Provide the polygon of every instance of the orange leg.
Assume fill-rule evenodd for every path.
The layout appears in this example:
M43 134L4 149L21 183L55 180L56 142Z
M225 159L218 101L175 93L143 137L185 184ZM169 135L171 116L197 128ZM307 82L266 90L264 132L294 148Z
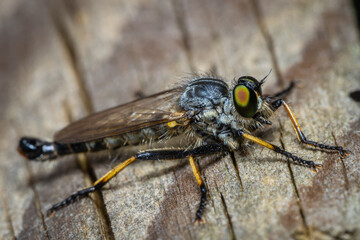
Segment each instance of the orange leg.
M191 156L189 156L189 160L192 170L200 188L201 194L201 198L199 207L196 213L195 223L201 222L202 219L201 216L206 203L207 193L206 195L207 191L205 185L202 180L201 175L193 157Z
M332 146L320 143L315 142L310 140L307 140L301 129L299 124L293 112L290 107L284 100L280 99L272 103L272 106L276 108L276 109L280 107L282 104L286 110L290 118L298 138L300 142L304 143L313 147L317 147L321 149L332 150L339 152L340 156L343 158L351 153L350 152L350 151L340 146Z
M52 214L57 210L64 207L69 205L75 201L77 199L88 195L88 194L100 189L108 182L113 178L122 170L134 161L137 160L135 156L132 157L119 164L112 169L108 172L102 177L94 183L92 187L86 188L81 190L74 193L64 200L52 206L47 212L48 216Z
M276 152L281 154L290 159L294 162L300 165L302 165L311 168L315 173L320 167L321 169L321 164L313 163L315 162L311 161L305 160L296 156L291 153L284 150L277 146L270 143L259 138L244 132L240 132L239 134L245 138L249 140L265 147Z

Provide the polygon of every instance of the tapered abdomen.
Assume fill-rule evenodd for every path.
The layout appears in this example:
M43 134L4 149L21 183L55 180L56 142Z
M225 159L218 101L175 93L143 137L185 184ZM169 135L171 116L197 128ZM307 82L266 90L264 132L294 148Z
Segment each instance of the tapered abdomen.
M30 160L40 161L44 161L54 159L60 156L76 153L95 152L110 148L113 149L121 145L122 141L120 139L116 141L116 145L112 144L104 139L96 141L86 142L80 143L64 144L56 142L49 142L36 138L28 137L24 137L20 139L18 149L19 153L25 157Z
M31 137L24 137L20 139L18 149L19 153L30 160L43 161L55 159L60 156L77 153L95 152L108 149L116 149L123 146L145 144L160 139L167 139L177 135L177 131L173 131L169 132L169 129L165 124L152 128L147 128L113 137L108 137L92 141L75 143L62 143L59 141L50 142Z

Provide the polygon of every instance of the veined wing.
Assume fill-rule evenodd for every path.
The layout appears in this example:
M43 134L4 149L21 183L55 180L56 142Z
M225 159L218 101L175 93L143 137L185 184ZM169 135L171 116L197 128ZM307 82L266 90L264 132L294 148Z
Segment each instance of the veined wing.
M179 87L152 95L129 103L105 110L91 115L72 123L63 129L57 132L54 137L55 141L63 144L67 144L98 140L107 137L111 137L116 136L133 131L176 120L187 119L185 112L177 112L177 102L180 95L184 89Z

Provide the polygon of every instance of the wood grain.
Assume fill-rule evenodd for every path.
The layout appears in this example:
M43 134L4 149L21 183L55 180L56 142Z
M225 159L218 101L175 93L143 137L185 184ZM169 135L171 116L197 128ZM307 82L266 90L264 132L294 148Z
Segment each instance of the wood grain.
M336 0L320 1L300 0L294 1L278 0L272 1L226 0L196 1L182 0L162 1L158 0L112 1L30 1L3 1L0 5L0 115L0 192L0 239L158 239L359 239L360 208L359 143L360 105L349 98L349 93L359 87L360 51L351 1ZM230 83L236 76L249 75L260 78L266 75L270 69L274 69L263 88L265 93L275 93L294 79L298 86L287 98L308 138L317 141L345 146L352 151L352 155L342 160L335 154L312 150L300 145L284 110L280 110L272 119L274 125L257 134L263 138L303 157L324 164L323 170L315 174L306 168L290 164L282 157L253 144L231 157L198 159L210 194L205 214L206 224L196 225L192 223L199 201L200 193L187 161L134 163L109 184L101 193L73 204L49 218L44 215L49 207L78 189L88 185L111 168L111 160L108 155L71 156L47 163L26 162L15 150L18 139L24 135L51 139L54 133L73 119L147 95L169 88L193 72L216 72ZM122 152L124 157L137 149L127 149Z

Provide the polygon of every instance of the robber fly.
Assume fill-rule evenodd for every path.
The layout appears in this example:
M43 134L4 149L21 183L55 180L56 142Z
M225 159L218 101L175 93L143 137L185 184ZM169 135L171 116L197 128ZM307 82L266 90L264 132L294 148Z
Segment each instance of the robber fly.
M200 221L207 200L207 191L194 158L208 155L229 153L241 149L243 141L250 141L272 150L283 155L294 163L310 168L314 171L318 170L322 165L298 157L273 144L252 135L252 131L267 125L271 125L269 118L280 106L284 107L293 125L298 138L300 142L317 148L336 151L343 157L349 154L349 151L340 146L331 146L312 141L306 139L289 105L281 98L282 94L288 91L291 87L273 96L263 97L261 87L266 77L260 81L250 76L243 76L236 80L231 88L222 80L215 77L205 77L201 76L194 79L178 87L94 114L72 123L56 133L53 142L44 141L36 138L26 137L21 138L18 148L19 152L28 159L38 161L45 161L69 154L88 152L95 152L106 149L115 149L128 145L136 145L169 139L176 136L183 135L190 140L190 144L182 149L166 148L141 151L117 165L94 183L92 187L77 191L63 201L54 205L48 210L48 214L52 214L57 210L70 204L75 200L85 196L100 189L121 171L134 161L155 160L168 160L188 158L191 167L200 189L201 193L200 203L196 215L195 221Z

